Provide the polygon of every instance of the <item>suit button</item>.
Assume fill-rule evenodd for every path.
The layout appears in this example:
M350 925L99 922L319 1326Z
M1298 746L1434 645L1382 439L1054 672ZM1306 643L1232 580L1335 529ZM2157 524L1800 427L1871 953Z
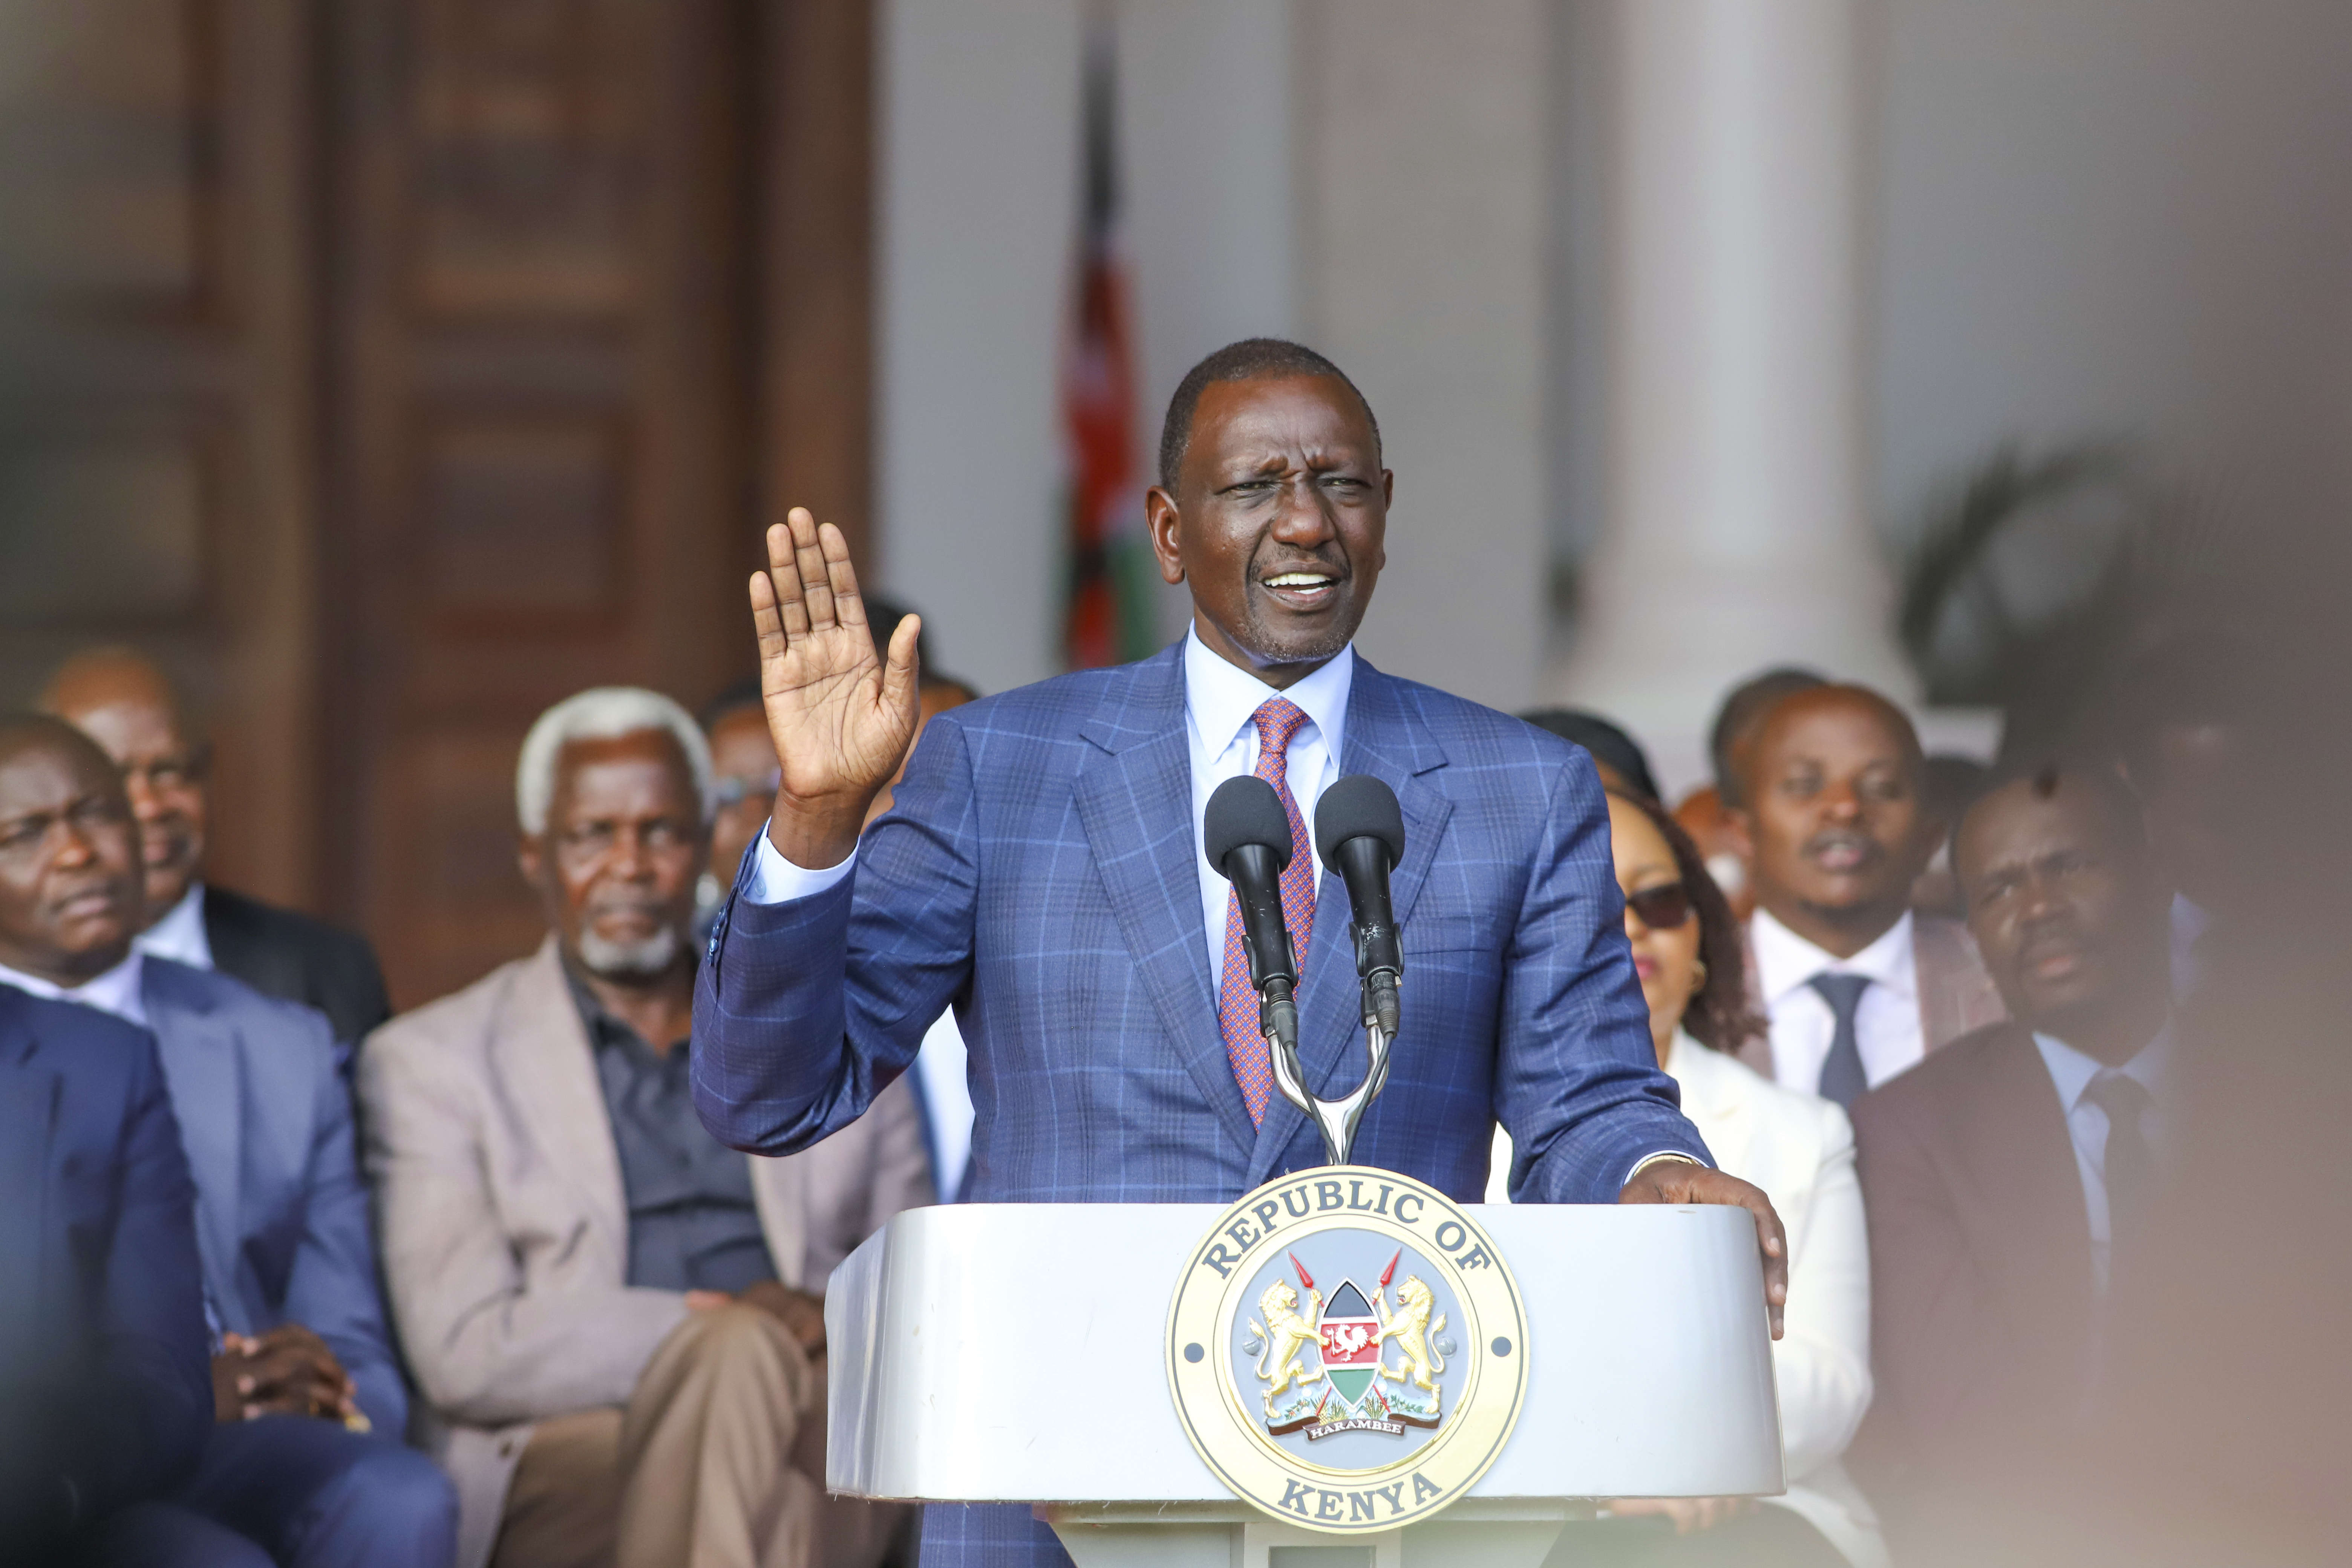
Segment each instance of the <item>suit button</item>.
M498 1452L500 1458L504 1458L512 1457L515 1446L515 1440L509 1436L502 1439L499 1445Z

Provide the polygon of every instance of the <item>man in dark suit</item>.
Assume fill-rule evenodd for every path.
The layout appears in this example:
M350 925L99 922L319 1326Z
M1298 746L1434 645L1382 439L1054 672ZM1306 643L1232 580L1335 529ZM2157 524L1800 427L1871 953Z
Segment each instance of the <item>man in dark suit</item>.
M1192 587L1193 627L1180 644L1138 665L1072 675L938 714L886 814L859 839L866 805L898 770L918 718L913 620L877 659L841 535L799 510L769 535L771 566L751 586L782 787L714 932L694 1012L695 1088L706 1121L730 1143L773 1154L806 1147L849 1122L914 1059L925 1028L952 1002L969 1050L975 1121L968 1193L978 1201L1215 1202L1325 1158L1307 1118L1275 1094L1226 885L1202 857L1200 816L1217 783L1246 772L1287 796L1294 847L1283 895L1302 963L1298 1037L1308 1084L1327 1095L1353 1084L1360 1011L1344 887L1318 865L1305 827L1322 788L1343 774L1373 773L1398 794L1407 837L1392 891L1410 969L1403 1044L1353 1155L1478 1201L1497 1114L1517 1140L1512 1190L1522 1201L1728 1203L1750 1208L1764 1243L1775 1317L1786 1286L1780 1224L1759 1190L1713 1170L1655 1060L1623 929L1602 793L1584 752L1517 720L1372 669L1351 647L1381 568L1391 483L1370 407L1335 365L1300 346L1261 339L1223 349L1190 373L1171 402L1147 513L1162 577ZM927 1515L926 1559L994 1563L1066 1563L1055 1539L1023 1508L968 1508Z
M114 1017L0 985L0 1558L12 1563L73 1549L103 1562L182 1565L260 1563L257 1549L155 1500L180 1483L197 1462L211 1429L213 1401L189 1174L151 1036ZM14 881L38 856L39 826L0 813L0 880Z
M2099 1386L2105 1303L2133 1280L2154 1199L2171 1046L2167 965L2168 890L2146 851L2137 804L2110 772L2052 769L2001 784L1969 809L1954 838L1954 864L1973 932L2012 1018L1969 1036L1855 1104L1853 1113L1872 1247L1875 1403L1856 1453L1856 1471L1885 1513L1899 1560L2017 1561L2065 1498Z
M334 1568L445 1568L454 1549L455 1501L446 1481L425 1458L402 1446L407 1402L385 1328L363 1190L355 1166L350 1100L326 1020L314 1010L264 996L233 979L136 952L142 878L138 830L119 770L88 736L59 720L32 715L0 721L0 835L20 839L18 874L0 879L0 984L111 1014L155 1031L166 1086L194 1175L204 1308L220 1335L210 1374L215 1426L175 1500L262 1545L278 1563Z
M1734 752L1744 784L1732 821L1749 865L1757 908L1748 921L1753 998L1769 1030L1741 1048L1742 1060L1784 1086L1847 1104L1959 1037L2000 1018L2001 1005L1959 921L1911 910L1912 889L1946 827L1927 808L1925 759L1910 721L1885 698L1862 687L1823 684L1787 691L1768 709L1750 742Z
M140 824L145 863L144 900L151 924L138 938L142 950L199 969L217 969L264 993L317 1008L330 1018L337 1039L350 1047L391 1014L375 953L362 936L202 879L209 816L209 742L198 732L168 678L149 658L126 648L100 648L77 656L55 672L40 705L92 735L122 770Z

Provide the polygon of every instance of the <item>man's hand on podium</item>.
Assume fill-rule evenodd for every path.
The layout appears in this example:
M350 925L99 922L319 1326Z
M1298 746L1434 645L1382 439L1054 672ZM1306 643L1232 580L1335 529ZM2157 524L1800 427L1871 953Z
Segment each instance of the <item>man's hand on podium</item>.
M887 662L877 657L844 537L831 523L819 527L807 509L795 508L766 534L770 567L750 578L750 596L759 652L764 710L781 771L769 831L772 844L792 864L815 871L837 866L854 850L869 803L898 773L915 731L918 717L917 616L908 615L892 637Z
M1766 1293L1772 1339L1781 1339L1788 1284L1787 1246L1784 1228L1769 1198L1760 1189L1738 1178L1685 1159L1659 1160L1640 1169L1620 1192L1621 1204L1717 1205L1747 1208L1753 1216L1763 1258Z

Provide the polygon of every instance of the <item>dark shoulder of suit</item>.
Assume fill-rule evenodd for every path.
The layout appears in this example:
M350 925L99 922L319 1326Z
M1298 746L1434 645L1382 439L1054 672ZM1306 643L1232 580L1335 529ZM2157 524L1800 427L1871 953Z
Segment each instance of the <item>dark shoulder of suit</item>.
M1889 1130L1898 1125L1916 1131L1927 1123L1948 1124L1979 1110L1989 1075L2004 1078L1999 1070L2017 1050L2034 1051L2031 1037L2012 1023L2005 1020L1982 1026L1925 1056L1921 1061L1858 1099L1851 1110L1858 1141L1870 1135L1867 1131Z
M329 1017L338 1039L353 1044L391 1015L377 956L364 937L302 913L271 905L227 889L206 885L204 910L206 935L216 968L263 993L317 1008Z

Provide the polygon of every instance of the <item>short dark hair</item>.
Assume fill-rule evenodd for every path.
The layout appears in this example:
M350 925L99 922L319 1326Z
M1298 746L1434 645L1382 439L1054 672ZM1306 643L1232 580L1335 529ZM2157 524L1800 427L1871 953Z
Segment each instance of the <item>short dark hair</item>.
M94 738L68 721L46 712L24 710L0 713L0 757L12 758L21 752L47 743L100 763L110 777L119 773L119 767Z
M1732 753L1739 742L1750 735L1776 703L1797 692L1830 684L1827 678L1811 669L1784 665L1765 670L1740 683L1724 697L1710 731L1708 747L1719 800L1727 806L1741 805L1744 791Z
M1656 800L1660 794L1646 756L1639 743L1620 726L1593 713L1575 709L1546 709L1520 714L1524 721L1584 748L1597 763L1607 764L1643 795Z
M1361 391L1334 363L1313 350L1289 340L1262 337L1242 340L1219 349L1195 364L1186 374L1171 397L1163 423L1158 458L1158 483L1172 493L1189 441L1197 404L1203 390L1211 384L1279 376L1333 377L1348 386L1363 409L1373 437L1375 460L1379 461L1381 447L1379 424Z
M1706 976L1686 1008L1681 1024L1696 1041L1718 1052L1732 1053L1767 1028L1766 1021L1751 1009L1747 990L1744 933L1725 896L1711 876L1693 838L1656 800L1610 791L1610 796L1634 808L1662 835L1675 860L1678 876L1689 896L1700 923L1699 956Z
M2064 758L2044 758L2038 760L2015 759L1991 771L1972 800L1954 816L1948 831L1948 852L1957 887L1964 901L1967 889L1959 878L1958 847L1964 826L1992 797L2021 783L2028 784L2038 799L2049 800L2063 784L2086 787L2126 844L2143 852L2148 846L2140 800L2122 776L2112 768Z

